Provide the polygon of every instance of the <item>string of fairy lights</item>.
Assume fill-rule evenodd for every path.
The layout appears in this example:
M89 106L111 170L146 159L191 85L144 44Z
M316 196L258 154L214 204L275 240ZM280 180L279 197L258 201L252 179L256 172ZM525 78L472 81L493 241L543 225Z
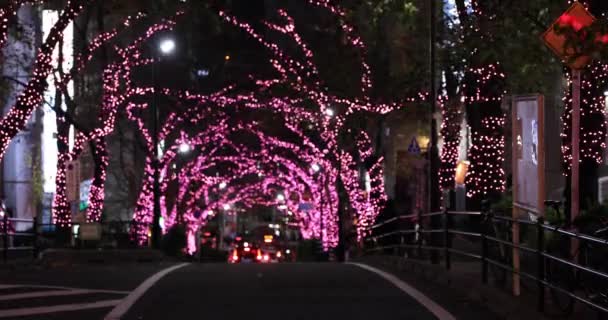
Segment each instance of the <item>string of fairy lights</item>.
M239 28L256 40L270 52L269 62L278 74L277 78L251 80L257 88L245 92L240 88L231 85L209 96L161 88L157 93L153 88L138 86L133 79L132 71L158 62L144 56L142 48L156 35L175 26L175 18L151 26L139 37L128 43L113 42L119 34L142 20L143 13L129 17L115 29L100 34L91 40L70 71L56 78L56 85L67 96L67 84L85 70L101 47L111 48L116 55L115 61L104 67L101 77L103 90L96 127L88 131L78 131L72 148L58 154L55 196L53 200L53 218L58 227L70 226L72 217L67 195L67 172L69 163L79 158L88 146L95 159L95 171L89 197L88 221L100 221L104 207L105 187L110 156L106 139L114 130L119 110L125 109L128 118L136 124L150 151L155 148L144 117L150 105L132 102L156 94L174 97L197 106L169 115L161 130L159 139L169 141L183 123L197 124L207 120L208 113L200 111L207 107L260 109L271 110L286 117L285 125L300 141L300 146L269 136L249 125L243 124L236 129L256 134L263 143L261 152L248 151L228 139L231 130L224 121L193 138L181 133L176 143L188 142L201 148L216 142L221 146L242 152L242 156L226 156L212 153L185 167L177 176L187 182L180 186L177 200L187 206L185 220L200 223L205 214L197 216L195 199L202 197L212 203L208 188L189 188L190 184L203 183L210 187L218 183L217 179L205 174L210 162L227 163L236 168L230 172L236 177L253 174L264 178L254 185L241 186L239 181L226 187L232 197L216 201L219 206L240 202L248 206L260 201L276 205L276 201L267 197L280 189L284 192L286 210L295 214L304 235L321 238L326 248L336 246L338 234L338 180L346 191L347 203L355 218L359 239L365 235L386 201L383 180L383 158L375 156L370 137L363 133L355 138L356 152L344 150L339 142L344 132L353 133L345 129L347 117L358 112L387 113L400 107L403 102L426 100L427 92L395 104L374 103L369 94L372 87L370 66L365 61L366 47L353 26L347 23L345 11L326 0L309 0L310 5L327 11L334 16L348 45L358 51L361 71L361 90L357 97L337 97L324 85L314 59L316 55L297 31L294 19L285 9L276 11L281 22L264 22L264 28L284 35L301 54L289 54L285 48L269 40L268 31L261 32L223 11L218 14L227 22ZM53 52L62 38L65 29L91 1L73 0L66 3L59 18L40 48L30 81L0 125L0 155L4 153L10 141L25 125L34 110L41 104L47 78L54 73ZM152 224L152 171L155 160L149 154L145 166L144 180L134 217L139 226ZM19 6L33 1L10 1L0 8L0 45L5 43L10 23ZM167 148L162 156L161 189L166 192L171 178L170 166L176 161L176 145ZM162 215L169 225L178 222L177 210L167 211L168 199L162 197ZM314 205L311 213L300 210L296 200L310 193ZM134 237L143 242L149 235L146 227L134 227ZM267 93L275 88L288 88L292 94L269 98ZM307 136L313 130L322 140L314 142ZM296 161L280 154L287 149L291 150ZM61 143L68 144L68 136L62 134L57 137ZM253 159L260 168L252 171ZM68 121L60 115L61 121Z

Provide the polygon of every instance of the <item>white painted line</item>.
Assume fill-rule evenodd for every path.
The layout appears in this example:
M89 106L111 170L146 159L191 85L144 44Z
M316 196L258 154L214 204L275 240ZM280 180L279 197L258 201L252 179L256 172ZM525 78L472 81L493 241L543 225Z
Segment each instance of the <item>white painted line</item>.
M90 291L94 293L100 293L119 294L123 294L125 295L131 293L131 291L114 290L96 289L79 288L71 287L58 286L40 285L21 284L17 285L0 285L0 290L4 289L19 288L45 289L69 290L86 290Z
M0 295L0 301L4 301L13 300L34 298L41 297L61 296L87 294L94 293L96 291L86 290L51 290L47 291L42 291L22 293L16 294L4 295Z
M146 280L141 284L115 307L103 320L119 320L137 301L148 290L161 279L168 274L172 272L189 264L190 263L184 263L165 269L155 274Z
M421 304L437 317L440 320L457 320L454 316L438 304L416 289L412 287L397 277L384 271L378 269L361 263L347 263L347 264L353 265L374 273L380 276L413 298L419 303Z
M0 318L11 318L35 315L62 312L79 311L77 310L94 309L111 307L119 304L121 300L107 300L105 301L101 301L90 303L59 305L44 307L20 308L16 309L12 309L0 310Z
M23 287L20 285L0 285L0 290L9 289Z

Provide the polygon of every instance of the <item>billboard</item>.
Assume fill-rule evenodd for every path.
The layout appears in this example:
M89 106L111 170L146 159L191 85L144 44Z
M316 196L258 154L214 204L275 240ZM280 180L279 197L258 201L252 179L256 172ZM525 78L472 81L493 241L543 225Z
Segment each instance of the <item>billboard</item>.
M545 156L544 149L544 105L542 96L536 95L532 96L514 96L512 109L513 129L512 133L513 149L513 193L514 207L526 212L542 216L544 211L544 200L545 195L544 180Z

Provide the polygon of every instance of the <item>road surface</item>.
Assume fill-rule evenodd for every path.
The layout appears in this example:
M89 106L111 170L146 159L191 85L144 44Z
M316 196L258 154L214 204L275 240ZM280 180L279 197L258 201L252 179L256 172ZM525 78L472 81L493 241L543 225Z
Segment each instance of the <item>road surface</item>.
M329 263L259 264L196 264L187 265L97 266L67 268L63 270L43 270L35 273L11 274L0 274L0 319L109 319L118 314L120 319L132 320L179 319L265 319L294 319L348 319L352 320L363 319L437 319L434 313L412 296L377 274L354 265ZM159 273L170 268L175 268L158 277Z

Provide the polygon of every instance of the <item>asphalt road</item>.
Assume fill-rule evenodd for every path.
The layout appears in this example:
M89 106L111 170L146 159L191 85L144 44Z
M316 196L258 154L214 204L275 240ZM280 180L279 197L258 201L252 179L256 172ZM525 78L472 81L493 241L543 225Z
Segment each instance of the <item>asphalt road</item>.
M122 319L132 320L155 319L262 319L266 320L283 319L350 319L435 319L433 314L411 297L381 277L371 272L352 265L321 263L297 264L191 264L169 273L153 284L128 310ZM60 269L0 272L0 319L44 320L103 319L118 305L125 301L147 279L171 266L167 264L144 264L127 266L85 266Z
M148 291L129 311L124 319L222 319L226 320L241 319L291 319L295 320L304 319L347 319L351 320L366 319L436 319L431 313L413 299L391 284L377 275L351 265L333 264L249 264L233 265L213 264L188 266L167 275Z

